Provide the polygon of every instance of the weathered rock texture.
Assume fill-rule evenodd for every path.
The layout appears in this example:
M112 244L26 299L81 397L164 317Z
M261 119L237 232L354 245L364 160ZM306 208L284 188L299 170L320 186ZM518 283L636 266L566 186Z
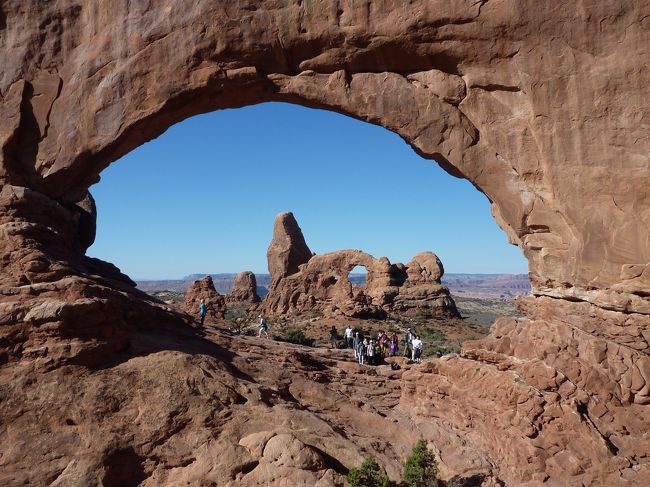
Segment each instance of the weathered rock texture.
M442 264L436 255L430 252L419 253L406 267L400 263L393 264L385 257L377 259L359 250L343 250L315 256L309 251L297 222L291 213L282 213L276 217L273 238L267 253L269 269L271 276L271 287L264 301L264 308L267 314L282 315L319 310L327 316L342 315L352 317L385 317L388 312L417 313L432 316L460 316L447 288L439 282L444 272ZM365 286L353 285L348 278L350 273L356 266L364 266L367 271Z
M255 274L249 271L238 273L234 280L231 292L226 297L226 302L229 304L258 304L261 300L257 293L257 283Z
M307 245L301 230L294 216L291 212L284 212L276 216L274 224L273 237L267 252L268 269L272 279L271 288L281 279L298 271L300 265L305 264L314 255Z
M179 341L168 340L167 351L109 363L110 356L175 327L187 327L186 319L141 295L116 268L84 256L94 234L94 212L87 189L110 163L186 117L207 111L268 101L284 101L338 111L395 131L424 157L437 160L451 174L466 178L489 197L496 220L528 259L534 297L521 303L528 317L498 320L490 338L467 346L461 358L453 358L413 378L401 407L421 415L420 427L441 442L458 435L459 450L443 449L451 472L487 466L508 485L561 485L642 485L649 478L647 429L650 374L650 179L648 118L650 4L645 0L540 2L535 0L295 1L162 2L5 0L0 6L0 338L2 348L0 443L26 446L2 457L3 484L64 485L121 485L124 473L158 486L209 477L214 460L226 454L212 428L248 397L234 387L246 387L251 377L231 368L226 354L211 362L229 386L217 391L196 349L178 353ZM260 392L261 402L287 397L287 426L320 406L324 391ZM275 457L275 444L265 461L294 468L259 479L298 476L321 466L313 455L297 467ZM169 369L166 387L155 387L157 361ZM290 399L318 396L306 411ZM163 456L159 450L175 447L184 454ZM69 424L60 412L79 408ZM383 428L352 436L357 443ZM292 452L296 444L285 435L280 441ZM195 408L207 413L195 424ZM224 409L214 406L223 391ZM175 373L188 379L173 383Z
M199 317L200 304L203 299L207 309L206 318L207 321L216 321L224 318L226 310L226 299L219 293L216 290L211 276L206 276L205 278L195 281L186 294L185 300L182 307L185 312L195 317Z

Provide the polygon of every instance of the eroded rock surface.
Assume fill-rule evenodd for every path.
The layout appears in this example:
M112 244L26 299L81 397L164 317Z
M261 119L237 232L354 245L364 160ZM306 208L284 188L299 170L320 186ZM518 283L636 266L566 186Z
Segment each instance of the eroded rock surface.
M226 299L219 293L216 290L211 276L207 276L202 279L196 280L192 286L188 289L182 308L187 313L195 317L199 316L200 301L204 301L207 309L206 319L210 321L216 321L224 318L226 310Z
M447 287L442 285L440 280L444 272L442 264L436 255L431 252L420 253L406 266L400 263L393 264L385 257L377 259L359 250L343 250L315 256L309 252L302 232L291 212L276 216L273 238L267 253L269 269L272 282L270 290L264 301L264 308L267 314L282 315L319 310L329 316L342 315L352 317L385 317L389 311L410 314L418 313L429 316L460 316ZM365 286L353 285L348 278L350 273L356 266L363 266L367 270Z
M385 467L391 479L400 480L403 461L421 435L437 455L443 480L456 476L483 480L469 485L611 485L637 487L647 479L648 465L633 461L648 456L647 425L650 418L647 406L631 403L617 385L618 379L601 365L599 371L590 366L581 344L556 320L548 317L545 326L552 326L559 337L553 346L531 346L531 335L539 334L538 320L502 318L496 326L500 349L483 348L480 341L466 344L462 353L414 365L401 356L394 359L402 368L358 366L349 350L312 349L265 339L226 336L208 329L201 333L188 327L132 334L130 348L93 368L73 365L40 372L28 362L13 362L0 369L4 400L0 402L1 430L4 446L0 479L1 485L50 485L72 487L98 484L155 486L198 485L232 486L291 485L343 486L344 473L371 454ZM524 347L529 351L514 359L513 350ZM622 410L632 415L621 423ZM32 462L38 456L48 461ZM41 441L46 429L48 442Z
M148 485L208 484L226 471L234 483L255 472L250 483L288 478L336 486L340 467L315 450L308 470L262 452L247 457L238 441L255 431L280 436L290 450L303 444L337 458L332 445L347 453L345 465L374 450L394 477L399 455L381 437L386 431L392 444L407 445L415 424L438 448L446 472L490 472L510 485L642 485L649 477L648 406L650 318L650 180L648 116L650 4L646 0L542 2L529 0L255 2L251 0L171 2L5 0L0 7L0 357L0 444L9 446L1 458L2 485L121 485L125 476ZM225 352L203 351L196 341L164 334L188 328L188 319L142 295L117 268L83 255L93 238L95 212L87 190L108 164L190 115L266 101L284 101L338 111L395 131L423 157L436 160L451 174L466 178L489 197L497 222L528 259L534 297L521 303L528 317L498 320L489 338L466 346L462 355L403 374L412 386L384 398L414 420L397 429L367 414L354 422L374 427L336 431L337 424L372 407L356 394L350 404L324 386L340 384L298 353L261 353L252 363L278 358L284 362L264 371L280 374L293 362L310 373L279 390L277 376L258 389L255 367ZM238 415L251 429L220 437L220 428ZM338 413L312 420L329 403ZM286 260L298 265L311 258L305 254ZM163 348L143 347L158 335ZM266 404L241 414L247 404Z
M225 298L228 304L258 304L261 300L257 293L257 283L255 274L249 271L241 272L235 277L231 291Z

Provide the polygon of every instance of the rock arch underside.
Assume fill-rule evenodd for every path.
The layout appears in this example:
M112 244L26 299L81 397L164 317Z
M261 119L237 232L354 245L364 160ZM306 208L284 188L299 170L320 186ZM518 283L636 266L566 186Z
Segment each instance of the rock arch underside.
M342 485L341 475L371 451L396 480L402 460L420 434L435 447L443 477L483 478L484 485L643 485L650 477L650 346L650 207L649 72L650 5L646 0L541 2L529 0L333 1L71 1L4 0L0 5L0 345L1 484L6 485L268 485ZM190 115L266 101L285 101L343 113L395 131L423 157L435 160L453 175L466 178L490 198L495 219L528 259L533 295L520 301L525 318L499 318L486 339L464 343L462 353L389 374L364 375L332 356L306 355L298 349L261 341L245 347L234 337L200 335L184 316L141 294L115 266L84 256L94 237L96 211L88 189L110 163ZM365 386L376 396L374 403L358 400Z

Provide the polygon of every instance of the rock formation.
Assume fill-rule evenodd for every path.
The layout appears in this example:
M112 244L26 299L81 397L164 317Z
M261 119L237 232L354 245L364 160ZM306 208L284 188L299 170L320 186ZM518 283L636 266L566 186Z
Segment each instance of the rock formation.
M385 257L377 259L359 250L344 250L315 256L309 251L297 222L291 213L283 213L276 217L273 238L267 253L272 286L264 302L265 313L273 315L282 315L320 310L327 316L372 317L384 318L388 312L413 313L423 313L430 316L460 316L447 288L440 283L444 270L438 257L430 252L419 253L406 267L402 263L393 264ZM364 266L367 270L365 287L352 284L349 279L350 272L357 266ZM285 256L293 256L290 262Z
M226 302L223 296L215 290L214 284L211 276L207 276L202 279L195 281L186 294L185 300L182 307L184 311L194 317L198 317L200 304L202 300L205 302L207 310L206 321L216 321L224 318L226 310Z
M258 304L261 300L257 293L257 283L255 274L249 271L246 271L238 273L234 280L232 290L226 297L226 302L229 304Z
M271 290L279 280L298 271L300 265L304 264L314 255L310 250L307 245L301 230L294 216L291 212L284 212L276 216L274 224L273 234L273 238L267 252L268 269L272 279Z
M2 457L2 485L121 485L125 475L146 485L216 482L228 462L232 479L262 465L259 478L318 478L322 485L335 484L316 456L297 465L273 454L241 458L242 447L220 439L219 427L256 401L260 408L250 412L257 430L296 436L301 443L318 448L336 473L351 464L332 447L290 431L270 431L268 425L278 423L275 408L287 412L283 424L321 432L337 448L331 417L312 417L326 399L337 408L337 384L306 359L299 367L315 380L284 388L276 381L260 388L251 382L252 366L220 349L205 358L212 345L174 337L179 330L192 331L185 317L141 294L116 267L84 256L94 234L94 214L88 189L110 163L187 117L208 111L279 100L340 112L393 130L425 158L434 159L453 176L466 178L489 198L496 221L528 259L533 296L520 301L527 317L499 319L488 338L465 345L461 356L429 364L406 375L400 408L417 416L419 432L437 446L449 474L487 470L508 485L642 485L650 476L647 426L650 422L650 180L648 117L650 4L646 0L541 2L535 0L258 2L253 0L170 2L4 0L0 7L0 242L0 444L12 446ZM384 448L365 439L384 430L379 425L350 436L368 451ZM279 354L278 373L301 356ZM336 411L354 411L376 407L361 400ZM292 452L297 443L284 435L278 442ZM160 349L135 354L156 340ZM247 442L258 453L265 440ZM242 426L233 438L253 433ZM416 430L411 422L400 433Z

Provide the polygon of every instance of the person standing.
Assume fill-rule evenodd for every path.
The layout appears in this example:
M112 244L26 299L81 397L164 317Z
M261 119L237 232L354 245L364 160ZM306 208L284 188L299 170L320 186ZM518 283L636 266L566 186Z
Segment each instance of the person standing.
M345 338L347 343L347 347L349 348L353 348L353 330L350 324L349 323L345 331Z
M354 335L353 344L353 348L355 355L355 359L358 359L360 343L361 343L359 332L355 332Z
M361 341L360 344L358 354L359 364L363 365L366 361L366 357L368 345L368 341L367 338L364 338L362 343Z
M423 343L419 336L415 336L415 337L412 342L412 359L414 362L421 363L422 361L421 355L422 353Z
M368 343L366 353L367 357L367 361L369 365L375 365L375 343L373 339L370 339Z
M411 328L408 328L406 334L405 332L404 341L405 342L404 355L406 357L410 356L412 352L411 350L412 344L412 335Z
M201 321L201 326L203 326L207 312L207 307L203 298L200 302L199 310Z
M337 348L338 343L338 333L336 329L335 325L332 325L330 332L330 343L332 348Z
M391 356L396 356L398 352L398 339L395 333L393 333L390 339L389 349L390 355Z
M268 325L265 319L262 315L259 315L259 321L260 319L258 337L262 337L263 332L268 340L269 337L268 332Z

